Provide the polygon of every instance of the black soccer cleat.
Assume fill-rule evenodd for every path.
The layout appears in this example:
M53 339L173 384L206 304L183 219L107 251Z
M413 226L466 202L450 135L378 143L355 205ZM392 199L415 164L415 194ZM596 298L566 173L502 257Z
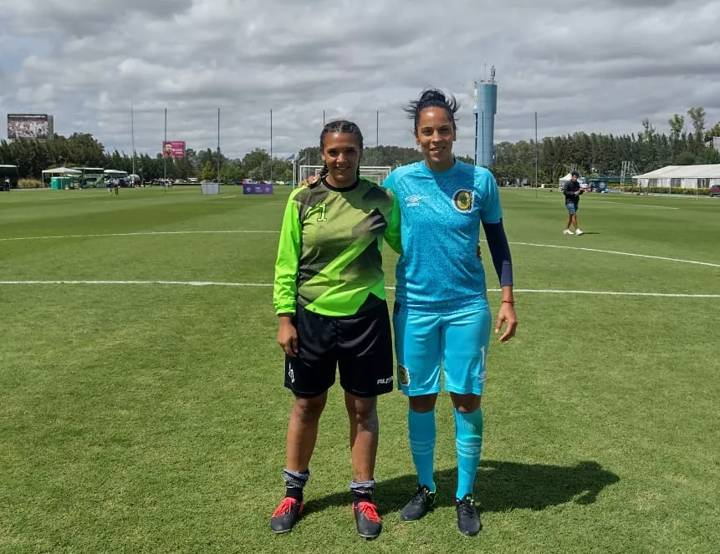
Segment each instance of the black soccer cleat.
M295 498L285 497L276 508L271 517L270 524L272 532L278 534L290 532L299 519L303 509L304 504Z
M460 500L456 499L457 522L459 531L466 536L474 536L481 530L482 526L479 516L475 507L474 501L471 495L468 494Z
M382 521L377 511L377 507L373 502L364 500L354 501L352 507L355 518L357 531L360 536L367 539L375 539L380 535L382 528Z
M406 521L417 521L433 509L435 502L436 494L430 491L428 487L424 485L418 485L416 493L402 509L400 515L401 520Z

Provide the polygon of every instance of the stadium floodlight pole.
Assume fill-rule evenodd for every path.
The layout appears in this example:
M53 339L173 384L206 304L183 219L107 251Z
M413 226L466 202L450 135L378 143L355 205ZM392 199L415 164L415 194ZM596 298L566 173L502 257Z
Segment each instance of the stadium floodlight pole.
M132 157L132 170L133 176L135 173L135 159L136 155L135 151L134 134L134 107L131 99L131 135ZM134 176L133 179L134 181Z
M538 180L538 117L537 112L534 113L535 133L535 179L536 197L537 199L538 187L539 187Z
M217 109L217 180L220 184L220 165L221 161L220 138L220 106Z
M376 147L379 147L379 110L376 110Z
M164 110L164 139L162 147L163 169L163 180L167 179L167 159L165 153L165 144L167 141L167 107Z
M273 114L271 108L270 113L270 167L269 171L271 184L273 180Z

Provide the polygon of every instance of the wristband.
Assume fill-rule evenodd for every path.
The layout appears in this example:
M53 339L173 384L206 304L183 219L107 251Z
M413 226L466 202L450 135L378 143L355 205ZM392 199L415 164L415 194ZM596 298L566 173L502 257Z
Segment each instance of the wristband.
M501 303L507 303L513 305L514 305L514 300L502 300Z

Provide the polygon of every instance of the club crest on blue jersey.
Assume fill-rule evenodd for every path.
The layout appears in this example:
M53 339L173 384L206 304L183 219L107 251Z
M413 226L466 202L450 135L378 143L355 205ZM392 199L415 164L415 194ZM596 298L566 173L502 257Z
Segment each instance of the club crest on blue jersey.
M459 189L453 196L453 203L456 209L461 212L466 213L471 211L473 206L473 195L472 191L464 189Z

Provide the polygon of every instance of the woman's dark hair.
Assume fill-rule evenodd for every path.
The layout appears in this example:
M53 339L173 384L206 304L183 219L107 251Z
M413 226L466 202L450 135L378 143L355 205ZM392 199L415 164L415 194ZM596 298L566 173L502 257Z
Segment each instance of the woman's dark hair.
M358 125L353 122L345 120L335 120L326 124L323 129L320 136L320 150L323 151L324 147L324 142L325 136L329 133L345 133L353 135L359 144L361 154L363 149L363 137ZM328 173L328 169L325 163L324 164L319 177L324 178ZM358 180L360 177L360 170L358 165L357 176Z
M453 94L447 95L439 89L425 89L421 94L418 100L409 102L404 110L414 122L413 134L417 136L417 128L421 111L426 108L433 107L439 107L444 109L452 123L454 132L457 130L456 125L455 114L459 108L459 104Z

